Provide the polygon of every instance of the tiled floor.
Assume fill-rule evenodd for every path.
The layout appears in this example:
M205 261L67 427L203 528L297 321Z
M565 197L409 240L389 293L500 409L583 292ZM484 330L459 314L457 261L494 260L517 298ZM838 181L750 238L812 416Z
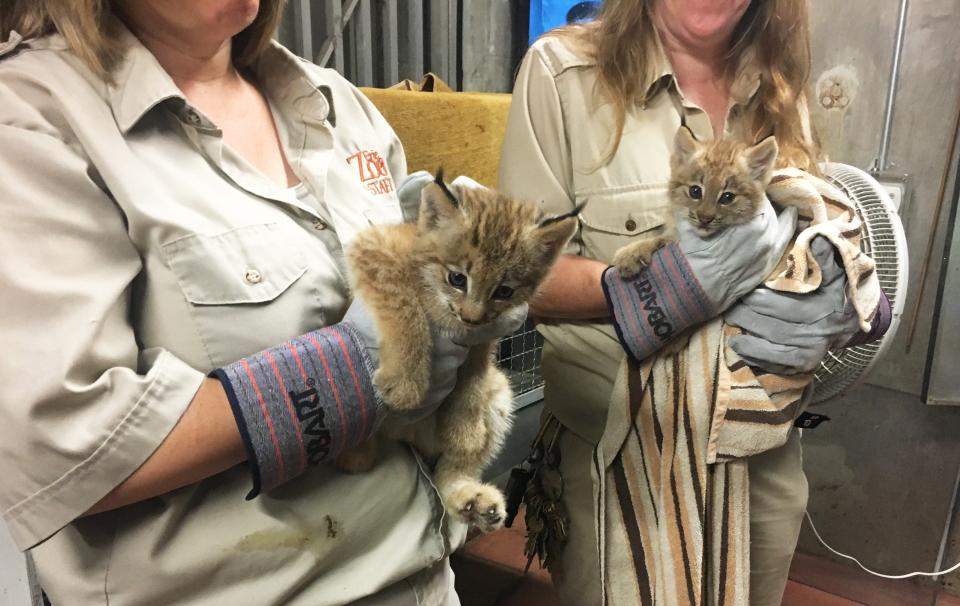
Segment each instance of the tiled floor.
M550 583L549 574L534 563L527 574L523 574L527 559L522 555L525 531L520 514L513 528L473 539L452 561L457 575L457 586L463 606L555 606L559 601ZM960 598L937 591L937 585L879 579L846 566L799 553L794 559L789 582L784 595L783 606L960 606Z

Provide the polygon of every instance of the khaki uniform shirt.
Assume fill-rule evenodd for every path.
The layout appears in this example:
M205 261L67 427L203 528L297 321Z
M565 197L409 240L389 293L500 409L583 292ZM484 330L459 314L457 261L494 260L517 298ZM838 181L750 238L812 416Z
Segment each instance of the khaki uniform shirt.
M547 36L537 41L528 52L517 76L501 161L499 187L509 194L539 203L544 212L555 214L570 212L578 204L587 203L579 215L579 227L566 252L610 263L615 250L663 225L669 211L667 188L674 137L682 120L701 141L714 138L708 114L686 98L679 88L665 54L661 50L653 61L659 75L650 87L641 106L628 109L620 145L609 163L601 164L615 137L613 107L594 94L597 75L594 61L569 47L561 38ZM567 427L590 442L597 443L604 429L607 408L618 371L625 354L609 321L543 321L538 327L545 340L542 365L545 384L545 406ZM759 86L759 72L752 61L746 59L738 72L732 87L726 128L728 132Z
M368 595L443 559L463 537L463 527L448 531L440 498L421 462L404 446L394 445L371 473L346 476L324 465L250 502L243 500L252 483L244 465L195 484L119 510L74 520L140 466L176 424L208 371L292 337L340 320L348 300L340 248L363 226L401 218L395 186L406 174L400 143L375 107L334 71L317 68L275 44L250 71L269 100L287 158L303 184L290 190L276 187L224 143L218 127L187 101L152 55L125 31L126 54L112 86L97 79L69 53L59 36L21 42L15 33L0 49L0 333L5 348L0 375L0 511L19 547L32 550L44 586L56 604L339 604Z

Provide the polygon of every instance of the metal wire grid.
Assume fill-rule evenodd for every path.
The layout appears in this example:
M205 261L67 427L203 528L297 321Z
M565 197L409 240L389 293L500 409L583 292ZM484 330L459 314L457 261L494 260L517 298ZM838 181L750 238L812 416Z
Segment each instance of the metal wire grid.
M861 250L876 261L876 272L881 288L890 300L891 307L895 308L902 284L897 257L905 252L899 250L890 209L881 201L872 185L842 165L830 164L827 168L826 179L846 194L854 204L863 225L861 243ZM854 385L877 356L885 341L893 336L888 334L884 339L871 343L837 351L830 351L815 375L817 386L813 398L814 403L822 402L842 393Z
M541 370L541 359L543 344L542 336L535 330L533 321L528 319L518 331L504 338L500 342L497 357L497 364L509 377L514 393L514 402L518 408L542 399L543 385L543 378Z

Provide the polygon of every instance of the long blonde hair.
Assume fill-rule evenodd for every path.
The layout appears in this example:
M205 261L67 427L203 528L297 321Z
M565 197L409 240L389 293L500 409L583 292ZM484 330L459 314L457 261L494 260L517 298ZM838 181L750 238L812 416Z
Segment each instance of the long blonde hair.
M4 0L0 5L0 40L4 40L9 30L15 30L27 39L57 33L61 34L72 52L92 71L105 80L111 80L111 72L123 56L113 23L114 9L112 0ZM254 22L234 37L232 50L234 62L238 68L251 65L268 46L277 28L282 15L285 0L262 0Z
M743 138L756 142L772 134L776 135L781 151L778 163L814 170L820 153L806 114L805 95L811 68L807 7L807 0L753 0L734 31L726 59L729 69L735 70L746 52L753 52L761 72L760 88L746 107ZM564 38L588 54L598 64L597 92L614 105L616 135L604 163L610 160L619 146L628 108L641 104L647 91L659 73L654 58L659 56L659 38L653 22L652 5L656 0L606 0L598 20L592 23L561 28L548 34Z

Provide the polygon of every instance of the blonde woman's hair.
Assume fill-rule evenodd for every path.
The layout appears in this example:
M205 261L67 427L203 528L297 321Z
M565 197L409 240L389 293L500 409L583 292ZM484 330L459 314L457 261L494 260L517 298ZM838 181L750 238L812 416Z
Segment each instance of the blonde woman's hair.
M8 32L13 29L26 38L33 38L55 33L61 34L72 52L90 69L104 80L111 81L111 72L123 56L113 23L114 9L112 0L3 0L0 4L0 41L5 40ZM267 47L277 28L282 15L285 0L261 0L259 10L254 22L234 37L232 51L236 67L246 67L252 64Z
M753 0L734 31L725 64L734 71L746 53L752 51L761 71L761 82L757 92L745 109L742 138L755 143L772 134L776 136L781 152L778 164L795 166L815 171L819 150L806 114L805 95L811 68L807 7L807 0ZM655 58L659 56L659 38L653 22L652 5L656 0L606 0L598 20L592 23L561 28L547 35L561 36L597 62L597 93L614 105L616 136L603 164L610 160L619 146L628 108L641 104L647 91L659 74Z

